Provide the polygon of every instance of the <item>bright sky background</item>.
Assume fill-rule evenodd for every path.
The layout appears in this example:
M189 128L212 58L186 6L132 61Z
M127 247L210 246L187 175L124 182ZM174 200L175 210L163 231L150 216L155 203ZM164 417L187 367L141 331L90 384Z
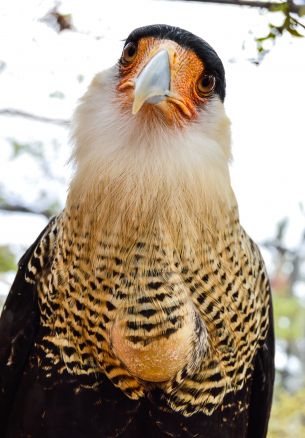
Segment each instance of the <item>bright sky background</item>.
M67 31L58 34L41 19L55 3L50 0L0 0L0 109L11 107L45 116L59 118L69 118L78 99L95 73L115 63L120 55L123 40L135 27L156 23L165 23L183 27L204 38L214 47L224 62L227 78L226 110L232 121L234 163L231 168L232 181L239 203L242 223L250 235L259 242L273 235L278 221L287 216L291 222L287 239L288 246L297 245L305 222L305 216L300 212L299 203L305 203L305 134L304 130L305 114L305 39L286 37L280 38L259 67L250 62L256 55L255 36L266 36L268 21L276 22L279 18L276 14L262 13L255 9L209 4L156 1L129 1L67 0L62 2L61 12L72 13L73 23L79 32ZM66 164L69 156L68 133L62 128L53 125L0 116L0 183L15 201L21 200L34 207L59 198L64 202L71 169ZM0 214L0 244L30 245L45 224L45 218L22 214ZM24 143L42 141L46 146L49 169L41 169L32 158L24 155L13 161L10 157L9 137ZM56 176L57 180L50 183L48 172ZM8 287L0 283L0 293L6 291ZM43 190L48 193L42 199L39 193ZM1 72L1 61L6 63Z

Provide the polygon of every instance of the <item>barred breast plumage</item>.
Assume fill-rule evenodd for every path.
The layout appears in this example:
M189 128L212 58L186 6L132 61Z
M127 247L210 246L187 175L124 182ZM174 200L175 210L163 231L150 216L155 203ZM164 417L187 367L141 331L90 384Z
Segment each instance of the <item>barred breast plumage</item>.
M62 372L66 369L73 374L105 373L110 380L130 397L136 399L148 393L153 385L159 386L166 402L175 410L188 415L201 411L209 415L219 406L228 392L240 389L251 374L254 355L265 340L268 326L269 299L269 285L259 251L240 226L236 208L230 214L225 228L217 235L198 243L204 258L198 259L196 250L188 249L182 257L174 247L164 245L165 237L156 231L154 241L131 237L132 246L111 245L111 234L100 241L96 262L93 267L86 246L91 228L85 232L78 229L77 206L59 216L35 250L29 266L29 279L36 274L38 263L42 273L38 285L41 320L46 333L39 346L45 356L43 364L47 376L53 376L46 371L62 359ZM113 332L119 325L127 345L130 362L124 362L124 351L117 346ZM179 334L185 327L187 331L181 337L188 348L176 359ZM44 255L51 247L52 257L47 258L49 266L45 266ZM132 356L131 351L136 351L139 356ZM164 347L164 339L169 345Z
M72 127L74 173L64 211L53 219L21 259L17 274L0 319L0 435L9 438L31 437L116 438L266 438L274 376L274 342L270 286L259 250L240 225L237 205L231 185L228 164L231 156L230 123L224 110L225 86L224 68L216 52L203 40L184 30L166 25L155 25L137 29L127 38L120 60L116 65L96 76L75 112Z

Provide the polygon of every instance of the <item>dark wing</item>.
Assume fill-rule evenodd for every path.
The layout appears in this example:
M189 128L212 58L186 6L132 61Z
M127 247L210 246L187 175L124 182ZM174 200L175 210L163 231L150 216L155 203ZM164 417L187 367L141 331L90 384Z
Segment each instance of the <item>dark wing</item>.
M27 271L28 264L37 245L46 231L54 221L54 218L42 232L32 246L28 249L19 262L16 276L3 309L0 320L0 437L4 436L7 423L12 404L21 379L24 367L34 342L38 327L39 321L39 316L36 291L36 286L34 281L30 282L25 279L32 274Z
M52 367L52 375L49 381L46 380L41 365L46 358L40 351L42 331L36 286L38 277L45 274L50 267L57 222L54 218L20 260L17 274L0 317L0 437L18 438L24 436L39 438L45 435L54 438L70 436L77 438L99 437L106 438L121 436L125 438L144 437L148 420L147 412L139 400L130 400L102 374L80 375L75 376L64 371L60 373L56 367ZM61 361L57 366L62 367Z
M256 357L253 376L251 396L249 411L249 422L247 438L265 438L267 434L268 424L272 402L273 389L275 369L274 368L274 350L275 346L273 320L273 313L272 309L271 296L270 297L269 324L268 334L263 346L259 350Z

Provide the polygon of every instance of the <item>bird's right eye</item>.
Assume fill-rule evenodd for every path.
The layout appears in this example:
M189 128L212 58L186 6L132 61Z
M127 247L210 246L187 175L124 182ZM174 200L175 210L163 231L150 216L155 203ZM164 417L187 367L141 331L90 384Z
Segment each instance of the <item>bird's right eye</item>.
M137 53L137 47L135 43L130 42L124 47L122 56L121 60L123 64L128 64L132 62L135 58Z

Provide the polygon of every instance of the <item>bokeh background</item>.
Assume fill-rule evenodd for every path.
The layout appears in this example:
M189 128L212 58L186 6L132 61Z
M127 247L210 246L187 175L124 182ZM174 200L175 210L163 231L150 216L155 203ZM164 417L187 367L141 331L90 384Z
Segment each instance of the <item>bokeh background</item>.
M70 165L69 123L74 108L95 73L114 64L119 57L124 40L135 27L156 23L167 23L185 28L207 40L218 52L226 68L227 84L226 110L232 121L233 149L234 159L231 166L232 183L238 199L242 224L261 248L272 283L277 341L276 362L277 375L269 438L305 437L305 148L305 37L305 1L269 4L264 9L259 1L212 0L208 2L133 0L122 1L82 0L26 0L1 0L0 7L0 309L15 274L17 260L35 239L51 216L59 212L64 206L69 180L73 170ZM235 5L245 1L249 6Z

